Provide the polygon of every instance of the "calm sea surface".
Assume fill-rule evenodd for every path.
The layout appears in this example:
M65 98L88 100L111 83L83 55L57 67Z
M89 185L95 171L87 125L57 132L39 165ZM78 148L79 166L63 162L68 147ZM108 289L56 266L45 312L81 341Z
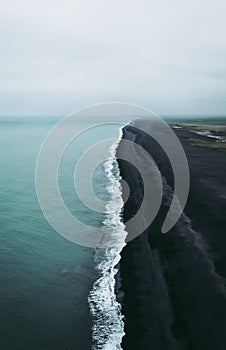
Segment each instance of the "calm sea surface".
M1 118L0 123L0 189L1 193L0 212L1 239L0 252L0 314L1 349L8 350L14 349L21 350L31 349L36 350L66 349L82 350L90 348L92 324L87 301L88 294L97 275L95 268L93 249L80 246L66 240L53 230L45 219L39 206L35 189L35 165L39 149L46 135L58 120L49 118L9 118ZM87 147L100 138L102 131L82 136L78 143L71 146L61 163L59 174L60 189L66 204L74 214L79 213L80 219L85 221L94 222L96 226L100 225L104 218L103 214L95 215L87 211L76 196L74 187L73 174L76 160ZM105 191L109 181L101 165L94 175L94 189L102 199L108 199L109 193ZM111 131L117 137L115 126ZM109 133L109 126L104 131Z

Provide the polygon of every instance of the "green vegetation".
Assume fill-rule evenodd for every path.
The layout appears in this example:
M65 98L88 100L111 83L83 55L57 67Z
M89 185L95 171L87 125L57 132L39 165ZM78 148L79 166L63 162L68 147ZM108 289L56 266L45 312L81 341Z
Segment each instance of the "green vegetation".
M192 146L196 146L211 149L218 150L226 152L226 143L224 142L218 142L210 140L209 139L203 140L195 138L189 138L185 140L190 143Z
M206 118L197 117L195 118L191 118L187 119L183 118L179 118L171 119L167 120L170 125L177 125L186 127L197 130L204 130L221 131L226 132L226 117Z

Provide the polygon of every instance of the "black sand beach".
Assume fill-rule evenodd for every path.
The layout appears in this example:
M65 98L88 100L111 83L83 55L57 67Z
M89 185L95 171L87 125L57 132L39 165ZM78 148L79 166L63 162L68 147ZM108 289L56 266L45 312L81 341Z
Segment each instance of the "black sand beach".
M191 144L190 139L203 139L203 137L193 133L189 128L182 128L174 129L182 144L188 159L191 180L189 197L183 214L177 224L166 234L161 234L161 227L167 212L173 187L173 173L168 160L163 150L146 134L131 126L126 126L123 131L123 139L133 139L148 151L154 159L166 181L164 185L164 195L161 208L157 216L149 228L137 238L129 242L123 250L120 265L121 288L124 294L123 300L120 299L125 317L125 330L126 334L123 340L123 349L188 350L226 350L226 294L225 290L226 264L226 155L224 151L212 149L207 147L199 147ZM142 184L137 171L127 162L118 159L122 176L130 185L130 197L124 207L124 221L126 222L139 207L142 199Z

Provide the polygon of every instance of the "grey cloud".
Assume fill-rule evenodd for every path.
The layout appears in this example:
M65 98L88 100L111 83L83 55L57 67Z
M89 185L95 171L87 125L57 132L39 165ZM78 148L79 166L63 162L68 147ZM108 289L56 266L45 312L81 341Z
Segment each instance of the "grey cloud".
M141 1L134 0L130 1L77 0L55 1L51 0L35 2L26 0L16 1L9 0L3 7L0 16L0 36L1 44L0 67L0 114L34 114L43 114L59 112L65 114L76 108L92 103L110 100L122 101L141 104L161 114L186 113L207 113L211 110L217 113L226 113L226 102L218 103L226 93L225 75L226 43L225 39L226 27L225 17L226 4L224 0L190 2L177 0Z

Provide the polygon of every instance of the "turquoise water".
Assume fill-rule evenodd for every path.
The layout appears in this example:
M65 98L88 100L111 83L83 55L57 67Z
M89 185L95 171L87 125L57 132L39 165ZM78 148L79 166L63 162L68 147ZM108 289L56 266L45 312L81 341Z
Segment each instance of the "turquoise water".
M5 350L48 349L74 349L79 350L90 348L92 323L87 301L88 294L97 275L95 268L93 249L80 246L66 240L53 230L45 219L40 208L36 195L34 178L36 160L42 141L57 120L53 118L28 119L23 118L0 119L0 161L1 165L0 182L1 199L0 206L1 243L0 250L0 269L1 287L0 291L1 313L0 323L1 335L1 348ZM72 145L62 162L59 173L59 182L62 194L67 205L74 214L78 213L83 221L94 221L97 226L103 221L103 214L88 213L87 208L83 207L75 193L73 181L74 162L87 146L84 141L88 139L88 144L97 140L100 135L96 131L91 138L84 136L77 145ZM96 171L96 182L94 177L94 189L100 197L107 200L109 193L105 191L108 180L100 166Z

